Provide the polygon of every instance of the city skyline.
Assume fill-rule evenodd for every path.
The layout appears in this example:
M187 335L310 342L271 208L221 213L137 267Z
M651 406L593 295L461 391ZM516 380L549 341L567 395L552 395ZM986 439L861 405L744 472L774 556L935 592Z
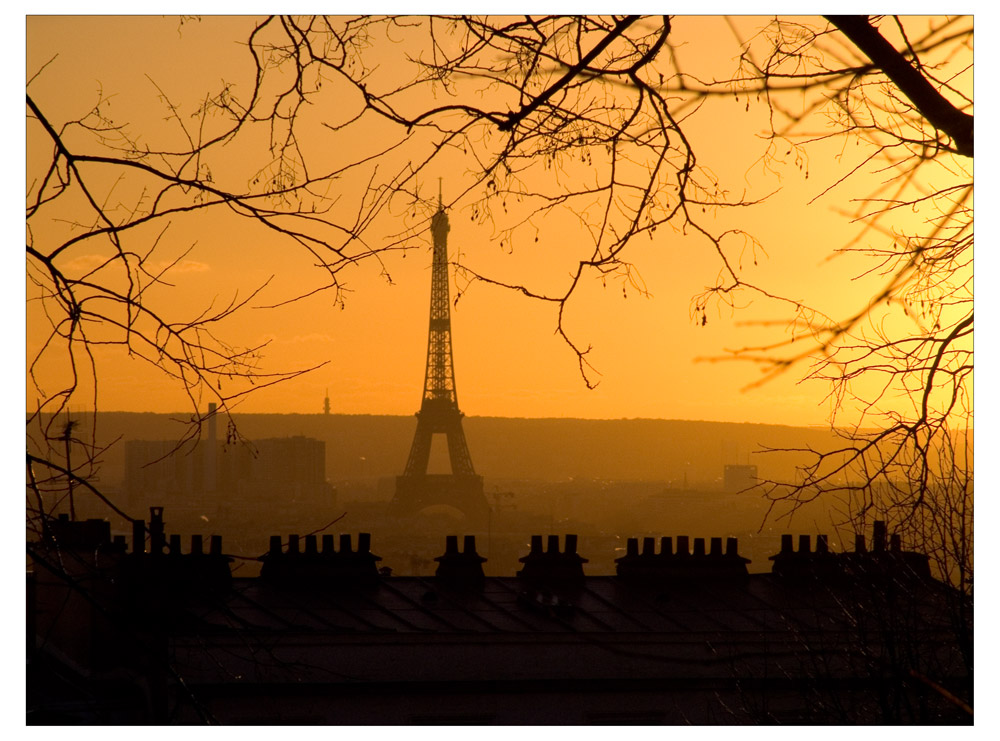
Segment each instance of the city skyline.
M406 725L957 724L974 723L974 192L973 20L972 16L33 16L26 17L26 717L28 725L99 724Z

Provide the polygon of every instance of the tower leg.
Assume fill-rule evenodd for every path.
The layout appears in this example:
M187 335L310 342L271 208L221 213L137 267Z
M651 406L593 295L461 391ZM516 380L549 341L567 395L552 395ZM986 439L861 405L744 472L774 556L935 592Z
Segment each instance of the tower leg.
M418 426L411 447L406 466L404 470L404 475L411 475L417 473L425 473L428 466L432 444L432 431L427 424L418 418Z

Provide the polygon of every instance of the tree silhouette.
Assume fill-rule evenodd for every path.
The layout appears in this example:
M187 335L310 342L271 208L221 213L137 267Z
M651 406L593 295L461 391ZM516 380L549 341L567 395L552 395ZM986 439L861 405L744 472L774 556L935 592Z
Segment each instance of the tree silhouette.
M761 21L745 40L738 24L730 24L740 54L738 68L720 81L687 69L671 35L685 18L549 17L516 18L365 18L340 22L319 18L274 18L260 24L248 45L253 54L265 47L289 77L283 103L293 111L320 91L320 80L333 79L355 93L347 122L379 118L420 154L392 181L393 197L416 200L416 177L448 148L460 148L475 162L476 183L458 198L480 222L491 221L502 242L524 237L551 210L568 206L584 218L592 236L591 252L569 265L570 277L555 291L538 289L530 277L506 282L458 264L463 279L499 284L556 307L556 329L577 354L584 382L594 383L586 347L564 329L564 309L586 278L615 276L642 294L644 286L629 249L636 238L665 225L704 238L718 254L718 281L691 303L694 320L703 324L713 303L734 307L749 294L790 308L787 337L771 345L739 348L729 357L759 363L768 379L791 368L830 381L835 423L846 438L841 449L813 455L796 482L767 482L768 497L796 502L833 493L850 496L863 514L873 509L902 526L961 498L962 537L971 537L972 349L973 314L971 277L973 116L969 86L973 29L971 19L833 16L823 19ZM775 168L788 153L799 156L820 141L836 140L864 147L865 159L837 181L820 185L820 195L838 188L868 166L882 175L874 192L845 196L844 215L864 227L843 250L862 253L883 287L844 317L828 316L801 297L788 296L745 278L736 256L754 237L739 230L717 230L712 216L722 208L751 206L701 166L688 132L698 124L701 105L713 96L735 96L768 109L770 126L760 159ZM889 325L886 312L895 310L906 318ZM919 215L918 226L899 216L911 212ZM379 65L392 66L393 76L380 74ZM946 480L947 494L931 493Z
M39 442L60 440L45 424L81 392L95 397L93 347L113 343L175 378L188 394L196 422L204 397L227 409L251 389L295 375L261 370L261 347L233 347L216 329L265 287L184 318L172 315L155 300L178 258L164 266L153 259L166 226L210 211L244 219L311 256L325 280L302 294L327 291L343 302L342 274L364 260L378 261L391 281L383 254L407 249L426 227L433 208L419 197L419 181L460 160L473 177L450 205L493 227L501 246L536 239L540 222L555 211L575 213L591 239L565 260L569 275L560 285L488 275L458 260L460 289L478 282L503 286L552 307L556 331L575 352L584 383L596 383L587 344L564 325L565 309L587 280L619 280L625 291L646 292L633 245L665 227L704 241L719 261L715 282L691 301L692 319L704 325L714 307L736 308L750 298L784 308L786 333L774 344L736 348L725 358L753 362L769 377L791 370L830 381L835 423L846 437L840 450L815 454L796 482L766 482L768 497L795 501L838 493L901 524L938 505L934 481L963 482L971 537L971 469L962 469L972 442L972 101L970 96L972 21L966 18L843 17L728 21L729 37L701 40L716 61L732 48L738 61L725 77L696 67L705 60L673 41L686 18L626 17L270 17L254 22L244 41L247 76L242 85L222 83L191 110L159 93L170 130L162 145L110 118L108 96L77 120L51 121L31 91L42 70L28 84L29 151L49 151L44 166L30 168L27 206L29 299L43 304L51 333L29 372L54 358L66 370L61 388L46 390L28 425L42 423ZM716 214L756 203L703 167L690 133L707 114L708 100L733 97L769 112L760 163L771 169L831 139L863 148L865 157L838 180L817 185L817 196L835 192L864 169L882 174L874 192L843 195L843 214L861 226L855 240L841 249L865 255L883 287L842 317L746 276L740 257L766 247L745 230L717 226ZM378 146L338 149L336 158L315 142L319 131L342 143L376 129ZM102 263L76 269L68 258L83 245L96 244L108 255ZM390 239L373 241L377 224L402 223ZM333 209L335 198L350 190L349 207ZM236 148L247 166L237 167L225 156Z

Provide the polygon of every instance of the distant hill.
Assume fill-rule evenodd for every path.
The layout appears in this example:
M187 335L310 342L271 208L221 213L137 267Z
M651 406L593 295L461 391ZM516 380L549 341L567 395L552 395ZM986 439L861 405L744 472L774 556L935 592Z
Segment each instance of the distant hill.
M488 479L522 479L556 481L577 478L675 482L708 487L721 478L724 463L755 463L763 477L792 477L796 457L789 453L758 454L763 447L827 449L836 440L831 430L760 424L640 419L605 420L466 417L463 422L475 468ZM332 481L386 477L401 474L417 422L413 416L269 414L234 414L240 433L249 440L300 435L317 438L326 442L327 477ZM103 412L98 419L98 440L106 444L117 439L180 439L188 415L170 414ZM112 486L123 479L125 446L118 442L103 457L101 479ZM439 470L446 470L444 438L440 436L442 445L431 455ZM218 437L224 439L226 424L220 420Z

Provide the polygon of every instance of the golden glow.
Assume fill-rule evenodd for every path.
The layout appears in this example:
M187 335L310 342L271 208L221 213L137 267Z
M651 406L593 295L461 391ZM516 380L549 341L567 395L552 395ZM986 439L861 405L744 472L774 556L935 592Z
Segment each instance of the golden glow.
M802 366L750 391L760 372L747 363L703 360L724 357L729 350L769 344L791 333L787 308L741 297L737 312L710 309L705 326L691 317L691 298L713 284L720 266L704 241L663 227L649 240L640 235L630 257L638 271L634 284L617 277L588 279L567 310L566 328L578 345L594 347L588 358L601 375L596 390L586 390L573 355L557 335L554 307L493 286L456 282L451 290L461 292L453 310L457 387L462 411L474 416L694 419L824 425L831 413L822 381L799 383ZM261 367L268 372L327 364L317 371L249 395L239 411L320 413L327 388L333 413L412 414L418 408L424 367L430 273L429 234L418 249L385 257L390 284L374 262L363 263L343 275L348 292L342 309L325 293L279 308L247 308L222 324L218 333L238 347L266 344ZM729 97L710 100L687 131L700 160L737 197L755 199L773 193L761 206L718 211L717 229L740 228L756 237L764 250L745 249L739 259L747 276L776 293L809 303L835 318L852 313L881 287L878 275L853 280L871 266L859 254L827 259L859 232L844 213L853 195L868 193L880 176L861 174L821 198L816 197L856 166L861 156L837 141L819 143L766 169L760 161L767 106ZM238 44L251 26L246 18L211 17L179 25L177 18L32 17L27 22L27 68L32 94L57 121L71 120L92 109L101 91L109 98L103 112L156 147L184 146L179 126L165 118L163 96L187 112L224 79L244 88L249 84L246 54ZM310 255L220 211L216 217L177 218L160 240L163 264L181 258L166 276L174 287L161 289L179 316L193 317L209 303L223 304L271 280L254 305L275 303L324 282ZM513 242L476 218L468 207L451 213L450 253L478 272L503 279L525 281L542 291L560 285L581 246L589 250L592 241L574 214L555 212L539 222L536 243L520 234ZM102 410L173 412L189 404L174 382L119 349L97 349ZM721 18L678 18L673 31L684 62L721 77L735 69L734 46L722 46ZM354 154L379 147L377 127L366 140L347 140L317 125L314 136L328 138L331 162L345 146ZM446 200L472 183L457 152L441 164ZM46 333L39 305L28 308L27 355L32 359ZM50 152L36 130L28 137L28 179ZM41 388L48 394L59 388L61 367L37 368ZM82 265L99 264L102 255L87 245L61 258ZM250 177L263 163L243 162L236 153L224 166ZM414 216L400 212L398 224L382 223L369 240L397 232ZM36 240L70 232L71 224L48 223ZM347 178L339 208L351 209L355 183ZM586 167L567 163L566 174L586 178ZM423 195L436 198L437 183L428 177ZM341 111L323 110L308 115L335 120ZM29 379L27 405L33 409L38 394ZM136 193L114 191L124 204Z

